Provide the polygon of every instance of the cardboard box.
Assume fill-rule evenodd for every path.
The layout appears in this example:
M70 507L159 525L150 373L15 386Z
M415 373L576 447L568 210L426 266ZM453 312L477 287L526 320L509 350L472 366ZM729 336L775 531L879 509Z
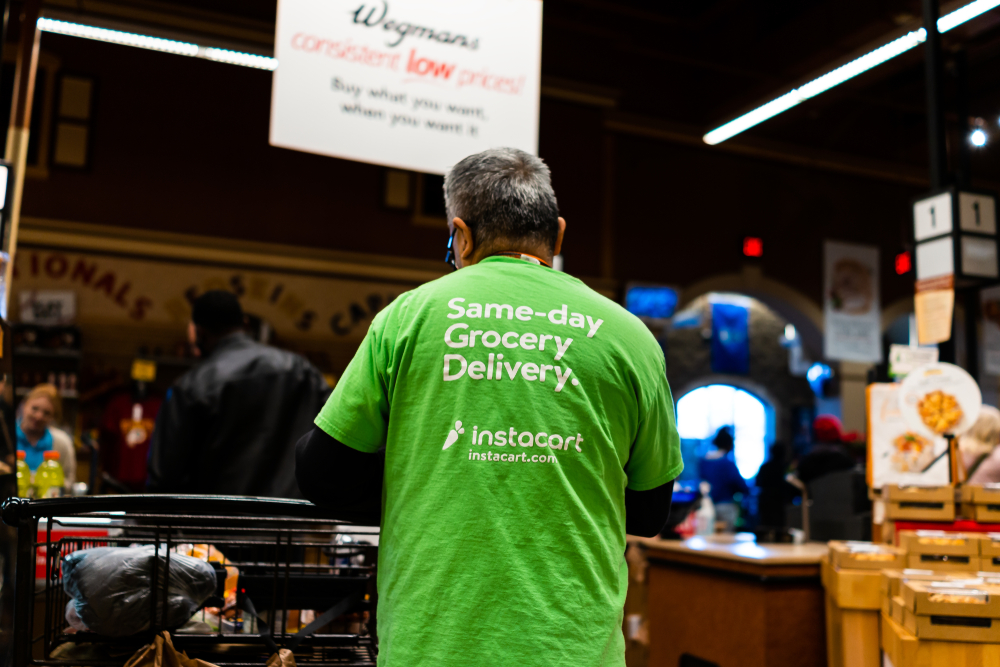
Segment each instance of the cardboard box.
M881 620L881 647L893 667L968 666L1000 665L1000 644L963 643L947 641L919 640L904 627L886 615L882 615Z
M890 614L883 613L880 620L880 646L888 662L894 667L902 667L911 664L916 654L917 640L904 627L893 620Z
M935 572L928 569L906 569L902 570L883 570L880 574L880 596L890 598L901 594L901 581L944 581L952 577L951 573Z
M836 606L842 609L865 610L879 610L881 606L881 572L874 570L862 570L838 569L827 566L828 570L825 579L825 588Z
M887 568L900 568L905 566L905 550L895 547L867 542L830 541L829 546L829 559L832 567L838 569L865 570L879 570Z
M963 486L961 492L962 502L978 505L983 504L995 504L1000 505L1000 485L994 484L979 486L973 486L967 485Z
M888 501L886 505L886 515L889 519L898 520L951 522L956 519L956 506L955 502L919 501Z
M1000 485L991 484L983 486L972 486L966 485L961 487L960 496L962 504L961 515L981 523L991 523L1000 522Z
M980 574L1000 573L1000 556L988 556L980 557Z
M1000 577L994 577L990 579L983 579L992 575L987 572L936 572L924 569L908 569L904 570L886 570L881 573L880 584L880 597L889 598L901 595L902 584L908 581L929 582L940 582L949 581L964 585L986 584L991 585L1000 585Z
M964 505L968 504L970 505L975 504L974 495L976 487L968 485L962 485L959 489L958 500Z
M838 607L828 595L826 601L827 611L826 615L828 667L881 667L879 640L880 611L842 609Z
M905 606L904 599L900 596L895 596L890 599L890 616L899 623L903 625Z
M947 616L921 616L904 607L903 612L903 626L913 635L920 639L935 639L945 641L985 643L1000 643L1000 619L975 617Z
M982 570L981 560L978 556L945 554L910 553L907 558L908 568L929 570L940 572L959 572L974 573Z
M1000 503L993 503L989 504L978 504L974 505L974 520L980 523L996 523L1000 522Z
M938 582L926 582L908 581L902 584L902 595L906 608L918 616L943 616L989 618L1000 618L1000 587L978 584L962 584L954 581Z
M956 493L953 486L926 487L902 487L895 485L886 485L883 490L883 496L886 500L886 517L890 519L899 519L941 521L953 521L955 517Z
M1000 556L1000 533L987 533L980 536L980 555L984 557Z
M921 531L900 531L900 545L909 554L958 555L979 556L982 534L919 530Z
M883 488L883 496L886 500L898 502L929 502L934 503L949 502L954 504L956 500L956 492L954 486L937 486L931 487L901 486L889 484Z

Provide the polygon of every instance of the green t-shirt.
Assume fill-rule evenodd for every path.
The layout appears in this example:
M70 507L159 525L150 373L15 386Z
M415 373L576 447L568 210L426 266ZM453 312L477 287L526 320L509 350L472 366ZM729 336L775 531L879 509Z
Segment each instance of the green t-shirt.
M623 607L627 584L624 489L649 490L674 480L683 469L663 353L644 323L568 275L518 259L495 256L404 294L379 314L315 423L335 439L364 453L386 448L382 528L378 560L380 667L506 665L528 666L624 666Z

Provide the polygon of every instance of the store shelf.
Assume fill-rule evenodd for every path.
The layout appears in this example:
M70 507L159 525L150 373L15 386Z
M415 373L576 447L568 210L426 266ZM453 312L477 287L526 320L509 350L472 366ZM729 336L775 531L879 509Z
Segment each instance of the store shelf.
M13 352L15 357L31 357L53 359L65 359L78 360L82 358L82 353L80 350L68 349L61 349L49 350L37 347L19 346L14 348Z
M76 390L64 390L59 392L60 398L74 400L79 398L79 392ZM32 388L30 387L18 387L15 392L16 396L25 396L31 392Z
M144 356L140 356L139 359L151 361L160 366L182 366L187 367L194 366L199 360L195 358L180 357L152 356L154 357Z

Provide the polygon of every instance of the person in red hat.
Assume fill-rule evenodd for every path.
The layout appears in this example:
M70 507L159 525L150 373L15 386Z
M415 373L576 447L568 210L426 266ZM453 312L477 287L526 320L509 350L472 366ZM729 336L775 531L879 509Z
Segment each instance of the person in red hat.
M797 473L798 478L806 484L830 473L855 468L856 462L843 443L859 440L861 435L856 432L844 432L841 420L834 415L818 415L813 422L813 435L814 443L811 449L799 462Z

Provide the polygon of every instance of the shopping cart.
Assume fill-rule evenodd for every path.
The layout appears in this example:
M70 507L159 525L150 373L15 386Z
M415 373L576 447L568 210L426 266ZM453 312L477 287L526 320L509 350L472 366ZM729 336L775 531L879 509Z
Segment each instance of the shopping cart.
M163 629L170 631L175 647L192 657L223 666L263 665L278 648L292 649L298 665L374 665L377 651L375 578L379 529L329 520L321 509L305 501L242 497L123 495L34 500L10 499L2 509L3 522L17 529L13 667L32 665L119 666ZM150 569L148 630L125 638L108 638L72 628L66 617L67 596L61 582L61 560L74 551L97 547L129 547L153 545L161 564ZM167 582L171 555L203 553L208 545L214 548L217 592L183 627L165 627ZM226 584L238 570L234 601L225 602Z

